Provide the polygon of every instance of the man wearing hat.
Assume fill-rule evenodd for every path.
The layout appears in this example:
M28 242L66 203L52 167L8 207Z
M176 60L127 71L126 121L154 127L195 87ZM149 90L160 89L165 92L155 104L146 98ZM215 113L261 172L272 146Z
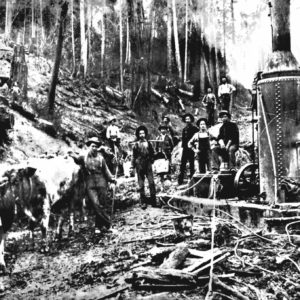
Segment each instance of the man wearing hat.
M107 196L108 182L116 182L109 170L103 157L98 150L101 144L97 137L92 137L85 143L88 147L88 151L86 155L76 156L70 155L74 160L78 164L82 165L84 169L87 193L88 197L92 204L96 214L95 225L95 233L100 233L101 230L106 231L110 227L111 223L109 215L106 211L108 207Z
M219 169L220 163L219 157L221 157L222 162L228 163L229 169L235 168L235 154L239 147L239 130L236 123L230 121L231 119L231 114L225 110L221 110L218 117L222 119L223 124L220 128L218 138L219 146L213 149L213 169Z
M199 128L199 132L195 133L191 140L188 142L188 146L194 151L196 159L198 163L199 169L198 169L200 173L206 173L206 171L210 170L210 159L211 155L210 142L210 136L208 130L208 120L205 118L200 118L196 123Z
M152 206L156 206L156 192L153 174L152 165L154 158L154 150L151 144L147 139L148 131L146 127L142 125L136 129L136 137L137 141L134 143L132 157L132 167L136 169L140 194L140 201L142 210L147 208L147 201L145 193L145 178L147 178L149 184L150 194L150 201Z
M184 175L186 170L186 166L187 162L189 162L190 170L190 178L193 176L194 172L194 153L192 149L188 147L188 143L197 131L198 133L198 128L192 124L194 122L194 118L192 114L188 113L184 114L186 115L183 115L182 119L186 124L187 125L183 128L182 135L182 153L180 169L180 173L178 179L178 183L179 185L183 184Z
M111 117L109 120L109 125L106 131L106 137L109 142L112 149L113 149L113 144L115 143L119 148L120 140L120 131L117 125L116 124L116 117Z
M229 84L226 77L224 75L221 79L221 83L218 88L218 96L219 100L221 103L221 109L229 111L230 106L231 96L234 91L236 91L236 89L233 85Z
M165 157L169 162L169 170L168 174L170 173L171 159L172 153L174 146L173 141L168 132L168 128L166 125L162 124L158 127L158 129L160 132L161 133L157 136L156 140L158 140L156 147L156 152L164 154L163 155L163 157ZM161 179L163 180L164 176L162 173Z

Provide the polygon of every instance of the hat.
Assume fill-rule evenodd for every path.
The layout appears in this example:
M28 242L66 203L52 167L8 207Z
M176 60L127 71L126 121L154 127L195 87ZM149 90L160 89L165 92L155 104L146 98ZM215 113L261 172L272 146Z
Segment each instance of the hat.
M199 118L196 123L196 124L199 128L200 124L200 122L203 121L207 124L205 125L208 125L208 120L205 118Z
M164 116L163 115L162 120L167 119L167 122L170 122L170 118L168 116Z
M93 143L99 146L101 145L101 144L100 140L96 137L92 137L91 139L90 137L86 143L87 146L89 146Z
M140 125L142 126L137 127L136 132L135 134L138 139L139 137L139 133L142 129L144 131L146 136L148 135L148 130L144 125Z
M163 124L160 124L158 128L159 132L161 129L166 129L167 131L168 128L169 127Z
M113 120L116 121L116 117L113 116L109 118L108 121L110 124Z
M226 110L221 110L219 113L219 117L220 119L223 115L227 115L230 120L231 118L231 114Z
M182 118L183 122L185 122L186 117L190 117L191 119L191 123L195 122L194 121L194 116L192 114L188 113L187 113L183 115Z

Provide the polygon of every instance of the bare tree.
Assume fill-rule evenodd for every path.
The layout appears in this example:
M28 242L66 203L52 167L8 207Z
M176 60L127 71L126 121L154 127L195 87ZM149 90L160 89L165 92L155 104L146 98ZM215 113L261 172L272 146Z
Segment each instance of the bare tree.
M120 0L120 6L119 23L119 27L120 45L120 89L123 93L124 86L123 88L123 27L122 6L123 2L124 1Z
M6 11L5 28L5 36L6 38L10 38L11 34L12 24L12 8L13 10L12 0L6 0Z
M188 63L187 65L188 57L188 0L186 0L185 7L185 49L184 66L184 77L183 79L185 83L187 79L187 69Z
M82 77L86 78L87 66L87 44L85 30L85 0L80 0L80 30L81 44L81 48L80 73L84 76Z
M176 5L176 1L174 0L172 0L173 16L173 26L174 34L175 50L175 54L179 78L182 79L182 66L181 61L179 44L178 31L177 20Z
M167 0L168 17L167 22L167 64L168 76L171 77L172 71L172 3L171 1L173 0Z
M66 1L65 0L61 6L61 11L59 23L57 42L55 60L53 69L51 82L48 95L49 115L53 115L54 111L55 97L55 92L57 83L60 64L63 44L64 34L65 28L65 24L68 8L68 2Z

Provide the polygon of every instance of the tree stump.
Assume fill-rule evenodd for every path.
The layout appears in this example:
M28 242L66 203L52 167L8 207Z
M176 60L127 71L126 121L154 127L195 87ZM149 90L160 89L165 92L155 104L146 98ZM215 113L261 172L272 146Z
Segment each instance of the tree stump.
M11 86L15 86L15 82L19 88L21 92L20 95L22 99L27 100L27 87L28 69L25 57L25 50L24 46L18 45L17 44L14 48L14 52L11 64L11 69L10 78Z

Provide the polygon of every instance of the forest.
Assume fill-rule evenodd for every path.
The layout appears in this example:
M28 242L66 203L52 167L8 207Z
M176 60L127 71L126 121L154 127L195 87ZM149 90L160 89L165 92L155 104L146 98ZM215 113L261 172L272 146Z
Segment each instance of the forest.
M300 66L300 41L298 37L300 4L297 0L0 0L0 299L133 299L146 300L185 299L220 300L231 299L254 300L287 300L300 298L300 209Z

